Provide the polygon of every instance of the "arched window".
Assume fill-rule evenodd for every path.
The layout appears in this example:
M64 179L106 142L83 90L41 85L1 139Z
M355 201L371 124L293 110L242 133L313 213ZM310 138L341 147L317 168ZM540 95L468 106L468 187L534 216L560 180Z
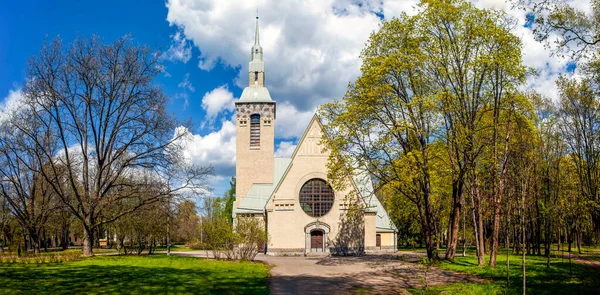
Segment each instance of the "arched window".
M256 84L258 81L258 71L255 71L254 74L254 80Z
M300 205L304 212L313 217L321 217L329 212L334 202L334 192L330 185L322 179L311 179L304 184L300 190L299 197Z
M260 115L256 114L252 114L250 120L250 147L255 147L259 148L260 146Z

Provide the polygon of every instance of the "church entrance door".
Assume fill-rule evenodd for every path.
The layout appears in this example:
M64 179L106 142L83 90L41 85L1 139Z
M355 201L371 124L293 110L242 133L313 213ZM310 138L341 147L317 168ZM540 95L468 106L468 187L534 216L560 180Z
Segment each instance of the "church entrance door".
M314 230L310 232L311 236L311 252L323 252L324 236L324 235L323 231L319 230Z

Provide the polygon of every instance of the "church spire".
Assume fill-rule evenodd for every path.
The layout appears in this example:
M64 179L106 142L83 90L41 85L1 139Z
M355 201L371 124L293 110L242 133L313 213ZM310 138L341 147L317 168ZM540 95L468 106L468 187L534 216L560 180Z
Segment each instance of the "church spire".
M251 55L249 65L249 87L264 87L264 74L263 49L259 42L259 21L258 12L257 10L255 33L255 42L251 49Z
M257 11L256 21L255 36L255 46L260 45L259 40L259 22L258 9Z
M259 61L262 62L263 60L263 51L262 47L259 42L259 19L257 15L256 17L255 40L255 42L251 50L251 63L255 61Z

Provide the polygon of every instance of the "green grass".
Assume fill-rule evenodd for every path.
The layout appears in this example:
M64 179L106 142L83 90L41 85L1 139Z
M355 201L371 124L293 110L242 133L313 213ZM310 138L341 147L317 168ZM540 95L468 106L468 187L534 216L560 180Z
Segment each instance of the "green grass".
M197 251L184 245L174 245L172 246L171 247L171 251L186 252L193 251ZM158 246L154 249L157 251L166 251L168 247L164 246Z
M542 256L526 256L527 294L558 294L562 295L573 294L600 294L600 273L595 269L588 266L557 257L551 258L550 266L546 267L547 258ZM507 290L506 265L506 256L505 252L497 257L497 268L486 266L481 267L477 266L477 258L471 251L467 257L456 257L455 262L443 261L437 266L444 269L476 275L490 281L485 283L463 283L440 286L430 288L425 294L522 294L522 267L520 255L510 255L510 286ZM415 294L421 294L421 290L413 289L409 292ZM486 263L489 262L489 256L486 256Z
M41 293L52 294L113 294L118 293L133 294L181 293L196 294L268 294L266 280L269 271L268 266L261 263L207 260L198 258L157 255L149 256L99 256L71 262L48 264L0 264L0 294L37 294Z

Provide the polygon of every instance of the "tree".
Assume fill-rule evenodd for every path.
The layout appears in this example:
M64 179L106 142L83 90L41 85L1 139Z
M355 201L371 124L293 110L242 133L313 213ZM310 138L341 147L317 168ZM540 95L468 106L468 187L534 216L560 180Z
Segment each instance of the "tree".
M31 113L30 121L41 123L51 141L58 143L58 150L52 150L35 135L22 128L24 135L35 143L40 152L36 154L38 163L49 168L41 170L43 177L51 186L54 192L81 222L84 228L83 255L92 255L95 228L114 221L145 206L167 198L205 192L204 178L213 172L211 167L196 167L185 163L182 158L180 142L189 134L185 128L178 128L178 122L164 110L168 100L161 89L153 84L153 78L160 73L159 57L146 47L133 45L129 37L118 38L113 44L105 44L97 37L87 38L79 37L69 47L64 47L58 38L43 47L39 54L31 58L27 72L27 83L23 90ZM125 199L133 206L121 207L116 205ZM148 186L158 186L161 190L148 190Z
M236 192L236 179L235 177L231 177L230 184L230 188L226 191L224 195L225 201L225 214L231 218L231 222L233 222L233 210L236 197L235 190Z
M175 237L176 235L175 241L182 242L190 242L194 241L199 240L200 229L200 219L198 215L196 209L196 203L190 200L186 200L177 205L177 211L175 215L176 228Z
M434 157L441 160L440 165L451 172L447 173L451 178L451 206L448 233L446 259L454 259L458 241L460 217L464 204L465 183L477 168L478 159L484 146L502 144L500 140L493 141L490 132L495 122L488 114L494 112L497 120L507 100L525 80L525 70L521 62L521 40L510 33L511 21L501 12L478 9L463 1L421 1L421 13L411 17L404 15L383 23L379 31L373 34L361 55L363 62L360 77L349 88L343 100L325 105L320 111L326 122L326 145L331 150L330 167L333 179L344 179L359 169L374 176L379 189L385 186L412 201L418 208L429 259L437 257L435 252L436 218L432 206L436 196L432 195L432 171L443 171L432 167L434 142L439 142L437 151L445 150L447 155ZM481 226L484 220L476 219Z
M524 80L525 70L521 60L521 40L510 32L512 24L510 19L502 13L493 11L476 9L470 4L462 2L450 3L443 1L426 1L427 8L423 13L424 22L421 26L425 31L423 35L428 37L428 47L423 48L431 63L428 74L437 89L444 126L442 135L446 141L452 172L452 206L448 230L449 236L447 244L446 259L453 259L456 253L461 212L464 202L465 183L468 172L476 168L478 158L484 146L490 144L497 145L482 133L495 123L485 119L487 113L499 108Z
M583 197L588 207L593 208L592 217L595 227L597 240L600 238L600 205L600 103L596 97L597 91L592 80L585 78L580 81L563 77L559 77L557 84L559 88L561 101L560 110L563 119L562 126L564 139L569 147L574 165L575 165L580 186L580 193Z
M146 206L127 215L115 221L112 225L118 243L117 248L123 251L124 255L134 252L139 256L143 251L148 250L148 254L152 254L154 249L159 241L166 235L167 210L159 201ZM123 201L122 206L129 206L133 205Z
M582 9L575 6L574 3L581 4L581 2L573 2L561 0L512 0L520 8L530 11L529 18L535 23L534 30L534 35L538 41L545 42L546 46L551 47L554 43L553 53L561 55L565 54L575 59L595 54L594 50L600 42L600 25L598 21L600 18L600 1L596 0L590 0L587 4L591 7L589 13Z
M434 93L424 72L427 66L425 57L419 50L423 41L415 19L403 15L399 18L384 22L379 31L371 35L368 45L361 54L363 64L360 77L350 86L342 101L337 101L324 105L320 112L325 119L325 146L331 151L328 165L329 177L336 188L343 184L355 173L365 173L374 177L377 191L384 187L394 194L399 194L409 199L417 207L429 259L439 259L435 247L435 233L434 218L431 206L430 155L430 141L437 126L433 100Z
M43 173L48 173L46 164L37 160L37 156L42 152L41 148L25 134L32 134L50 150L56 146L43 131L39 122L31 122L27 121L29 109L21 109L7 116L0 124L0 192L5 203L9 205L10 209L31 241L31 247L37 255L40 251L40 233L47 222L55 205L54 199L56 196L52 190L50 183L43 177ZM58 170L53 173L60 173Z
M204 202L204 208L206 215L202 227L203 232L206 234L206 243L212 253L214 258L219 259L222 253L229 257L232 257L235 245L238 241L234 234L233 227L231 220L224 210L225 204L221 198L206 198Z

